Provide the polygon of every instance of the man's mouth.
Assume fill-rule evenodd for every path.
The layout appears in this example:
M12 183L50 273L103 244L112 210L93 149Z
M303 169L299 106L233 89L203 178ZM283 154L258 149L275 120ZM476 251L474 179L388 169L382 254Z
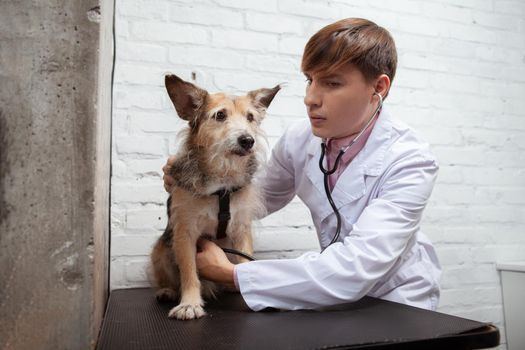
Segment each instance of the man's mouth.
M326 118L320 115L309 115L309 117L311 124L315 125L320 124L327 120Z

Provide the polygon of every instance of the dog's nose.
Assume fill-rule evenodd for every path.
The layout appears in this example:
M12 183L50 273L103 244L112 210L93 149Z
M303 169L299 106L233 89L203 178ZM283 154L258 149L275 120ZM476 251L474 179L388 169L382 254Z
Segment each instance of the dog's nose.
M246 150L250 150L253 146L255 141L251 136L247 135L243 135L238 138L238 142L241 147Z

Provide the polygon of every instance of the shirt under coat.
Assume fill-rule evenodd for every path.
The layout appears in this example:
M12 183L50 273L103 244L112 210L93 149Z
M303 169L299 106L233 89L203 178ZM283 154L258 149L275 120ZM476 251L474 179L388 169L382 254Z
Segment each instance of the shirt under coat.
M256 311L269 307L288 310L307 309L356 301L366 295L433 310L437 308L439 297L439 280L441 269L433 246L420 229L422 214L431 194L438 171L438 164L427 143L412 129L404 123L394 118L383 108L365 145L341 174L332 191L332 197L342 217L342 229L338 241L327 247L335 233L336 218L325 194L322 173L319 168L319 158L321 154L321 139L313 135L308 120L291 126L274 147L261 183L268 213L281 209L297 195L309 208L319 241L322 252L308 252L295 259L262 260L236 265L235 272L241 294L249 307Z

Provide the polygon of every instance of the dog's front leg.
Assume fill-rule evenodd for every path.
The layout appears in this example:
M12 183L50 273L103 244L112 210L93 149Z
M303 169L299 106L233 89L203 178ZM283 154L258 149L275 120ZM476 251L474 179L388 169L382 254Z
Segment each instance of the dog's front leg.
M203 307L203 302L200 291L201 287L200 281L198 277L196 266L196 242L198 235L191 232L189 226L185 225L177 225L175 228L175 241L173 247L180 272L181 286L181 300L179 305L171 309L169 313L169 317L185 320L190 319L199 318L205 315Z
M239 225L237 229L239 231L234 233L232 240L232 244L233 248L244 253L249 255L253 255L253 243L251 229L251 225L247 224L242 224L244 225ZM249 260L245 258L240 256L236 256L237 262L239 263L248 262Z

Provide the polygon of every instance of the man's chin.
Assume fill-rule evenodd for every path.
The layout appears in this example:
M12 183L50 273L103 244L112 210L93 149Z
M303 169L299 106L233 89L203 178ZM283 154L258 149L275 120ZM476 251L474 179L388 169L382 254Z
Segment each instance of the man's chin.
M317 137L325 139L326 138L330 138L329 133L326 129L316 127L312 125L311 126L311 130L313 135Z

